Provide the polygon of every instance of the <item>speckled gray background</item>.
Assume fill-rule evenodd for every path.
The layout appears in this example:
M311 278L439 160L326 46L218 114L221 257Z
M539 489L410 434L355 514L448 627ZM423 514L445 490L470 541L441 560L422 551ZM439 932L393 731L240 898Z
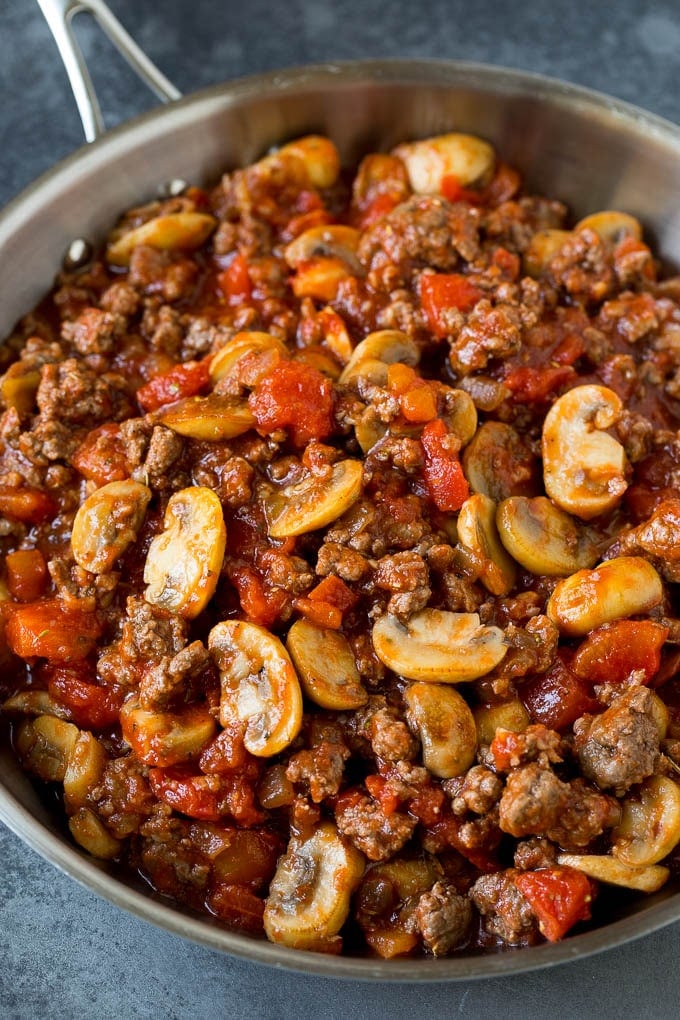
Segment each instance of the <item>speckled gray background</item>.
M325 1020L331 1018L479 1017L527 1020L636 1017L667 1018L680 1016L679 924L628 945L582 961L510 979L428 986L347 983L279 972L226 957L184 942L118 910L59 874L0 825L0 1016L3 1020L95 1018L236 1018L240 1020ZM379 56L454 58L487 62L545 73L605 91L680 122L680 4L671 0L653 5L639 0L510 3L506 0L334 0L111 0L111 7L151 57L184 93L241 74L304 63ZM0 0L0 206L82 141L79 122L56 51L35 0ZM86 18L77 30L99 86L106 121L112 125L153 105L153 101Z

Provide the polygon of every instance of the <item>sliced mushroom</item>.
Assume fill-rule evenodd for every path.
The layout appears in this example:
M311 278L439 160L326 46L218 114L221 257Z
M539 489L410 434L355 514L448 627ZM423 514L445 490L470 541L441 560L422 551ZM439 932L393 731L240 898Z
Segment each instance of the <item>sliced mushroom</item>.
M475 679L491 671L505 657L507 646L502 630L493 626L482 626L477 613L455 613L434 609L424 609L410 618L405 625L389 614L380 617L374 625L372 635L374 648L380 660L396 673L409 679L435 682L454 683Z
M54 701L47 690L31 689L19 692L8 699L1 706L2 712L6 714L20 714L31 716L50 715L66 719L68 718L68 711Z
M120 557L135 540L144 520L147 508L152 494L148 486L129 479L109 482L93 492L79 507L74 520L71 537L72 551L77 564L85 570L98 574L108 573Z
M212 358L209 371L213 384L233 374L238 365L246 355L263 353L267 351L276 351L283 357L287 357L287 352L284 344L276 337L269 333L256 331L246 331L238 333L222 348Z
M324 480L312 474L300 482L285 487L272 495L267 506L267 514L269 525L269 535L274 538L284 538L304 534L324 527L339 518L354 504L361 494L363 477L363 467L360 461L348 459L333 464L330 478Z
M471 396L465 390L447 387L443 393L445 408L442 418L447 424L448 432L459 440L461 448L469 443L477 433L478 419L477 409Z
M569 514L555 506L548 498L539 496L532 498L516 496L504 500L498 508L496 520L500 539L512 557L526 569L539 576L567 576L579 570L592 567L599 557L595 543L583 528Z
M559 397L549 410L544 422L542 440L544 482L547 493L560 508L586 520L612 510L619 502L628 485L625 476L626 458L623 446L604 430L615 424L622 411L622 402L616 393L606 387L588 384L576 387Z
M148 601L192 620L205 608L215 591L222 566L226 545L226 529L220 502L216 494L206 487L196 486L177 491L169 500L164 517L164 531L153 539L148 551L144 571L144 581L148 585L145 596Z
M103 745L91 732L81 732L71 750L64 775L63 786L66 809L69 814L85 806L89 795L100 780L109 757Z
M666 866L650 865L643 867L632 867L609 855L579 854L563 853L558 855L557 864L574 868L594 879L605 883L649 893L655 892L664 885L670 876L670 871Z
M364 859L360 852L342 838L332 823L324 821L309 839L303 841L293 840L286 853L279 861L275 875L271 883L264 914L265 931L269 940L294 948L325 952L339 945L338 934L348 916L351 897L364 872Z
M526 274L535 278L540 277L548 268L551 261L560 250L568 239L573 236L570 231L548 228L535 232L523 254L523 267Z
M593 231L606 243L615 245L627 238L631 238L635 240L642 240L643 233L640 222L630 214L614 210L606 210L590 214L577 223L574 230L579 231L588 229Z
M367 335L355 348L340 378L340 382L345 384L355 378L357 373L357 367L365 363L377 362L386 365L400 363L415 367L420 359L420 351L417 345L404 333L398 330L385 329L373 332Z
M216 733L216 722L207 707L200 705L191 705L176 711L154 711L142 708L134 695L124 703L120 711L120 718L123 737L140 760L152 767L168 767L197 758Z
M329 138L319 135L307 135L294 140L279 148L278 153L287 156L292 156L300 160L304 165L310 182L315 188L325 189L331 187L337 180L340 169L340 157L337 148Z
M517 495L532 496L539 493L538 460L528 449L515 429L503 422L487 421L479 427L464 451L462 461L465 475L473 491L486 495L497 503L511 496Z
M16 730L15 747L24 768L44 781L55 782L63 781L71 754L80 734L78 727L52 715L45 715L23 721Z
M359 231L352 227L335 224L310 227L287 245L284 254L287 264L293 269L298 269L317 259L337 259L356 275L364 275L364 270L356 254L360 237Z
M245 727L244 742L248 751L259 757L270 757L280 752L294 740L300 729L302 721L302 697L299 680L287 651L279 639L264 628L256 624L229 619L213 627L210 633L208 645L220 672L221 683L220 722L225 727L238 723Z
M159 415L159 421L164 425L180 435L193 439L216 442L234 438L243 434L255 425L255 418L245 401L235 403L231 397L211 394L205 397L195 396L186 398L171 405Z
M458 185L465 187L482 186L490 180L494 170L496 159L494 149L487 142L476 136L460 133L449 133L397 146L392 152L405 163L412 190L419 194L439 194L445 188L447 178L453 178Z
M30 413L35 407L36 396L41 377L40 369L28 369L20 362L14 362L0 379L0 398L5 408L14 408L21 415Z
M558 582L547 604L546 614L559 628L561 633L570 637L584 636L597 627L613 621L648 612L663 600L663 584L659 575L651 564L640 557L619 557L604 562L590 570L581 570Z
M477 738L480 745L491 745L497 730L502 729L514 732L523 732L530 724L531 720L522 702L517 697L497 704L477 705L472 709L477 731Z
M300 619L293 624L289 631L286 644L298 674L305 695L312 701L323 708L336 711L346 711L358 708L367 702L368 694L361 682L361 678L349 643L341 632L318 626L305 619Z
M69 829L75 841L93 857L104 860L113 860L120 854L123 844L109 833L104 824L92 810L86 807L81 807L69 820Z
M406 717L409 725L421 740L423 764L434 775L443 779L453 778L465 772L474 762L477 749L477 733L473 716L468 704L455 688L426 682L416 682L405 689Z
M630 867L641 868L656 864L671 853L680 842L680 788L672 779L659 775L654 775L645 780L634 794L630 794L623 803L623 813L620 823L612 831L613 846L612 851L617 859Z
M107 261L111 264L119 266L128 266L134 249L142 245L162 250L178 250L191 251L201 246L215 228L217 221L212 215L188 211L156 217L125 233L107 246L106 255Z
M496 504L488 497L480 493L471 496L465 501L460 510L457 523L459 541L476 555L481 567L479 579L492 594L499 595L507 594L514 587L516 576L516 566L501 543L496 525Z

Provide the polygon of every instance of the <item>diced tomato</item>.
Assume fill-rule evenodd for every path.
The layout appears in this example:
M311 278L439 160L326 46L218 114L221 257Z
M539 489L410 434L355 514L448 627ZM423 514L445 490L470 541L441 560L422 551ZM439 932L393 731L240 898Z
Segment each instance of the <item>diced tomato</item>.
M212 913L229 925L233 925L237 929L254 935L263 932L264 900L259 897L251 890L245 886L216 881L213 885L207 899L207 904Z
M568 333L557 345L550 354L550 361L558 365L573 365L583 354L585 350L585 344L583 339L579 334L573 333Z
M376 774L366 776L365 783L366 787L372 798L378 801L385 816L388 817L396 811L400 802L398 797L383 776Z
M49 582L49 578L45 558L39 549L26 549L8 553L5 560L7 579L7 586L12 596L20 602L34 602L43 595Z
M227 268L218 275L218 286L225 298L232 304L239 304L249 301L252 295L252 284L250 279L247 260L242 253L237 253Z
M357 224L360 230L365 230L380 219L389 213L399 204L402 199L399 194L386 192L377 195L366 207L362 209Z
M249 398L249 406L262 433L267 434L282 428L288 429L290 438L295 446L305 446L311 439L322 440L333 433L333 384L316 369L302 362L290 361L281 361L263 378Z
M586 683L569 668L562 657L558 656L548 672L537 676L521 684L518 694L534 723L542 723L549 728L559 731L567 729L578 718L586 713L598 713L602 707L598 701L593 698L590 685Z
M441 817L426 828L426 839L428 847L435 853L440 853L450 849L456 850L482 872L488 873L498 870L499 864L494 845L490 846L468 847L459 834L463 821L444 810Z
M27 604L8 607L8 617L6 625L6 637L9 646L14 653L24 659L45 658L50 662L61 663L83 660L92 650L103 628L96 613L89 608L79 608L72 604L66 605L59 597Z
M646 684L656 675L661 663L661 650L669 634L669 628L650 620L620 620L600 627L590 633L577 650L571 662L572 671L583 680L591 684L615 683L627 680L635 673L638 682Z
M179 364L170 370L153 378L136 392L137 401L142 411L148 413L157 410L167 404L189 397L197 395L210 381L209 368L211 358L206 358L200 361L192 361Z
M233 565L229 571L230 578L237 590L241 607L249 620L266 627L271 627L279 618L282 611L286 605L289 597L283 589L267 586L254 568L246 565Z
M58 509L56 501L50 494L38 489L27 486L20 488L15 488L5 485L0 485L0 515L12 520L33 524L39 524L54 517Z
M221 790L209 777L196 773L189 767L180 765L163 768L158 767L149 769L149 783L154 794L175 810L190 817L207 821L218 821L223 813L220 808Z
M104 687L92 682L88 677L91 672L72 667L58 667L49 670L48 690L51 697L68 711L70 719L81 728L88 730L100 730L114 725L118 722L120 709L125 699L125 689L121 687Z
M484 191L470 188L463 187L458 178L453 174L448 174L443 176L441 183L441 193L448 201L453 202L464 201L474 205L482 204L484 200Z
M433 826L442 816L446 798L442 789L434 784L422 788L409 802L408 807L409 813L416 816L424 826Z
M556 390L574 378L576 374L574 369L569 364L553 367L548 366L539 368L528 366L521 366L511 369L503 379L504 385L510 390L515 401L521 403L541 403L547 401Z
M292 218L288 222L282 235L284 241L288 241L293 239L301 234L305 231L314 227L327 225L333 223L333 217L329 212L322 208L318 208L310 210Z
M469 487L457 455L448 449L445 444L447 430L440 418L425 424L421 436L421 442L424 454L423 473L430 495L438 510L451 512L458 511L469 495Z
M337 607L319 600L312 600L307 597L298 597L293 600L293 607L311 622L320 627L338 630L342 623L342 613Z
M99 486L115 481L126 479L129 475L130 471L119 426L114 423L108 423L90 431L72 456L71 462L74 468L85 478L93 481Z
M431 420L437 416L437 403L434 391L428 381L423 379L409 366L399 363L388 366L388 388L394 395L399 397L401 413L407 421L414 423L423 423Z
M426 273L420 277L420 298L430 329L436 337L444 339L449 333L444 312L452 307L462 312L469 312L483 296L483 292L466 277L460 274Z
M205 821L217 821L226 816L231 816L240 824L246 827L262 823L265 817L257 803L254 790L254 779L247 773L233 773L226 775L207 775L195 771L191 765L180 764L174 766L150 768L149 773L150 786L155 795L175 810L192 818Z
M245 765L249 757L244 745L242 733L238 730L225 728L210 743L201 754L198 760L200 770L206 774L223 774L239 770Z
M577 922L587 920L591 917L591 904L593 897L593 887L587 876L578 870L563 865L541 870L524 872L514 879L515 884L532 908L539 920L539 930L551 943L560 940Z
M515 281L519 275L521 264L519 256L500 246L494 250L492 258L492 263L500 270L506 280Z
M522 743L521 735L514 731L498 728L489 748L490 753L493 758L496 769L501 772L507 772L517 763L519 750Z
M493 177L483 190L484 202L490 205L495 206L512 198L519 189L521 182L520 174L516 169L503 161L498 161Z
M343 613L354 606L359 598L346 583L336 576L331 574L321 580L308 594L308 598L313 601L318 601L335 606Z

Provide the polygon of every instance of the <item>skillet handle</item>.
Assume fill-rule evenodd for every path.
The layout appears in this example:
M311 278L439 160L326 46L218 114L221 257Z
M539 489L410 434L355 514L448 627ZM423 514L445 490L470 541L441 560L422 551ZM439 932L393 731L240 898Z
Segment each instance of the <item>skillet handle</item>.
M72 29L72 19L80 12L88 12L135 72L164 103L181 98L181 94L144 53L109 9L103 0L37 0L53 35L66 70L75 98L87 142L92 142L106 130L99 102L81 50Z

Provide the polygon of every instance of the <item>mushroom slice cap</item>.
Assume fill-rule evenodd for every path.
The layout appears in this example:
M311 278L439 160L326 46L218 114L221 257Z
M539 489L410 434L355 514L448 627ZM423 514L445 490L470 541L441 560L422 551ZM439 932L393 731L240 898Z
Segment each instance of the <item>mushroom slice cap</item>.
M655 892L664 885L670 876L669 868L658 865L650 865L642 867L632 867L609 855L579 854L564 853L557 856L558 865L571 867L581 871L589 877L602 882L649 893Z
M299 680L288 653L280 640L260 625L236 620L228 620L214 626L209 635L208 646L220 672L221 685L220 722L225 727L237 723L244 727L244 743L248 751L257 757L270 757L279 753L295 739L302 725L302 697Z
M346 637L338 631L320 627L305 619L299 619L290 628L287 639L287 648L296 667L304 693L313 702L323 708L336 711L345 711L358 708L367 702L368 694L363 686L353 653Z
M136 247L143 245L162 250L194 250L202 245L215 228L217 221L213 216L203 213L187 211L156 217L121 235L107 247L106 254L107 261L111 264L119 266L128 266L133 252Z
M361 494L363 478L363 465L359 460L347 459L333 465L330 478L324 480L312 474L299 482L285 487L272 495L267 508L269 535L273 538L284 538L303 534L320 529L338 519L354 504Z
M502 630L494 626L482 626L477 613L456 613L435 609L424 609L410 618L405 625L387 613L375 622L372 633L374 649L380 660L396 673L409 679L446 683L455 683L471 680L486 675L504 658L508 647Z

